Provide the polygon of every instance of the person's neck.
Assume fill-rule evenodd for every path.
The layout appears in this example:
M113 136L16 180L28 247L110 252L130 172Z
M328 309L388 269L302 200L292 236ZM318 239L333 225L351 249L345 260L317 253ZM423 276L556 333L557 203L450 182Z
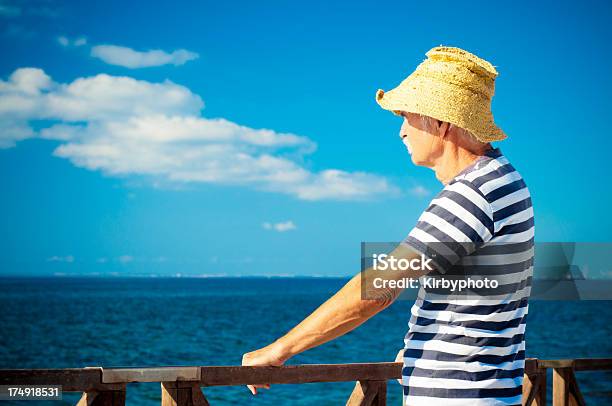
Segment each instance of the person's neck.
M471 165L491 148L490 146L478 152L473 152L461 147L454 146L453 148L446 148L441 156L436 161L432 168L435 172L436 178L446 185L454 178L465 169Z

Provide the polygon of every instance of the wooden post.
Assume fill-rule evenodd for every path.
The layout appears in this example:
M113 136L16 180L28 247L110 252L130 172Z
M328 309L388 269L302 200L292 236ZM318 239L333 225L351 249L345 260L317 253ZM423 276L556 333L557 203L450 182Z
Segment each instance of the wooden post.
M162 382L161 386L162 395L161 406L210 406L207 400L201 390L199 384L178 381L176 382Z
M569 397L570 375L572 372L572 367L565 367L563 368L553 368L553 406L569 406Z
M585 402L578 385L573 367L565 367L561 368L553 368L553 406L584 406Z
M553 406L568 406L569 382L567 375L567 370L570 368L553 368Z
M387 382L385 381L379 381L379 387L377 396L375 399L375 403L373 403L377 406L386 406L387 402Z
M349 399L346 404L346 406L386 406L387 386L386 381L358 381Z
M570 405L575 406L585 406L585 401L581 392L578 386L577 380L575 376L574 370L572 370L570 377L570 384L569 388L570 392Z
M126 399L126 393L125 389L123 390L95 391L84 392L77 404L77 406L124 406Z
M546 387L547 385L546 368L538 368L536 371L530 374L525 373L523 381L523 391L522 402L523 406L546 406Z

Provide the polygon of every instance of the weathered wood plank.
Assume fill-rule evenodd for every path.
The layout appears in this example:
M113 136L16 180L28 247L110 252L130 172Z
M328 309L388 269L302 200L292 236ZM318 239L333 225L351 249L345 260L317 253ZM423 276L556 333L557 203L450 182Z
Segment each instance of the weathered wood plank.
M199 385L194 385L192 388L192 398L194 406L210 406L210 405L203 393Z
M524 374L523 380L522 391L522 406L531 406L536 396L538 389L538 385L537 376Z
M103 384L101 379L102 375L102 369L97 367L90 368L60 369L24 369L0 370L0 385L61 385L64 392L84 392L96 390L121 390L125 385L109 384Z
M538 396L536 397L537 405L538 406L546 406L547 404L547 369L542 369L539 371L541 371L539 375L540 388Z
M102 382L105 383L153 382L176 381L199 381L201 377L201 367L161 367L157 368L102 368Z
M252 367L230 366L135 368L119 368L103 369L98 367L66 369L22 369L0 370L0 385L20 384L25 385L61 385L65 392L85 392L115 390L121 390L123 384L130 382L150 382L187 381L196 382L202 386L261 384L278 384L349 381L382 381L401 378L402 364L393 362L377 363L298 365L276 367ZM527 359L525 363L525 373L530 376L546 368L559 369L556 374L558 391L565 387L563 369L572 368L577 371L612 370L612 358L599 358L593 359L540 360ZM545 390L540 390L534 400L539 405L539 398L543 405L546 398ZM546 375L537 379L542 379L545 388Z
M385 362L383 363L342 364L293 365L276 367L261 366L236 367L230 366L202 367L200 385L207 386L262 384L307 383L316 382L365 381L396 379L401 377L402 363Z
M522 402L523 406L546 406L546 369L541 367L537 372L530 374L524 374L523 385Z
M571 368L553 368L553 406L569 406L569 388L570 374L572 370Z
M538 372L538 360L535 358L526 358L525 361L524 373L528 375L530 375L534 374Z
M387 402L387 382L385 381L379 381L379 385L376 398L375 397L374 404L376 406L386 406Z
M544 360L537 360L538 367L553 368L573 368L577 371L598 370L612 370L612 358L579 358L575 359Z
M85 392L80 399L77 404L77 406L125 406L126 395L125 386L124 390L108 391L95 391Z
M571 370L569 386L570 405L581 406L585 406L585 401L583 396L579 388L575 373Z
M381 389L381 381L358 381L345 406L367 406L378 405L377 398ZM385 395L386 393L386 385L385 387Z
M170 380L197 381L206 386L223 385L239 385L255 383L294 383L347 381L396 379L401 377L402 363L385 362L379 363L329 364L294 365L275 367L266 367L216 366L177 368L173 367L151 368L119 368L103 369L98 367L92 368L62 369L26 369L0 370L0 384L53 384L62 385L65 391L73 391L84 392L96 389L109 390L120 387L117 383L142 382L159 382L169 378Z
M556 360L538 360L537 364L538 364L539 367L548 368L573 368L574 366L575 360L573 359L560 359Z
M161 406L210 406L209 403L200 389L199 385L185 382L161 382L162 399Z
M161 391L161 406L177 406L178 404L177 398L178 396L177 392L177 388L168 387L164 382L160 383Z
M361 382L357 381L353 390L348 400L347 401L346 406L362 406L366 399L366 391L363 384Z
M77 406L89 406L93 404L93 400L94 400L98 393L96 392L84 392L79 400L76 405Z
M585 371L608 370L612 370L612 358L595 358L591 359L585 358L579 358L574 360L574 369L577 371Z

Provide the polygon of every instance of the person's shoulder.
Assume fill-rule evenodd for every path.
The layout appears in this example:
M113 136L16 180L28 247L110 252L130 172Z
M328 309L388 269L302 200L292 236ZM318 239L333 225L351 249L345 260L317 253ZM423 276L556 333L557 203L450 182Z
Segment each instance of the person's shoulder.
M479 179L483 175L491 173L491 171L495 169L493 162L494 160L488 157L484 157L473 165L467 170L458 175L444 187L442 194L457 194L466 199L472 202L478 206L483 207L488 204L488 200L475 180Z
M472 189L478 192L488 203L492 203L508 195L516 192L522 189L527 189L525 182L521 175L503 154L492 157L488 157L482 160L469 171L455 181L467 185Z

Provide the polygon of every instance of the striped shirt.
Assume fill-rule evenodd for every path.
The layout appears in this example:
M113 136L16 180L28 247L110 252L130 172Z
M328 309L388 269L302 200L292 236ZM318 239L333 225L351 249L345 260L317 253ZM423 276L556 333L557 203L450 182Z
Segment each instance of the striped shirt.
M534 219L530 194L522 178L497 148L488 152L454 178L431 202L403 243L430 256L437 266L435 271L439 276L456 275L466 276L477 275L495 278L500 284L494 293L466 298L437 294L421 287L411 313L405 344L402 383L404 391L404 406L438 405L451 406L521 405L525 352L524 336L533 268Z

